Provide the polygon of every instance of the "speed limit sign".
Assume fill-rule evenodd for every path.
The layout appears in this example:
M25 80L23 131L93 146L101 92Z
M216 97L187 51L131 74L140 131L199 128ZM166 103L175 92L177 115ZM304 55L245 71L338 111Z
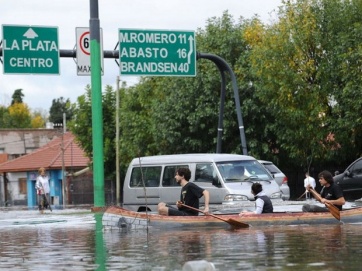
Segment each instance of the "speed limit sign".
M76 45L77 51L76 49L77 65L77 75L90 75L91 73L90 56L90 32L88 27L77 27L76 30ZM103 46L102 42L103 40L102 33L102 29L100 29L100 38L101 42L100 46L101 52L101 69L102 75L104 74L103 57Z

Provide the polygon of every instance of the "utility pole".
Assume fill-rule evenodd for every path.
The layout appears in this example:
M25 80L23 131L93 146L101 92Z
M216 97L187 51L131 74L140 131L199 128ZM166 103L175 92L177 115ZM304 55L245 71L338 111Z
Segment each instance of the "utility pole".
M93 161L94 207L105 207L104 182L104 158L103 135L103 124L102 101L101 68L100 32L100 25L98 7L98 0L90 0L90 19L89 23L90 35L90 45L91 53L90 51L91 65L91 74L92 120L92 132L93 154Z
M63 208L65 208L67 203L67 189L66 187L67 185L65 177L65 159L64 155L65 151L64 140L64 135L66 131L66 113L63 112L63 119L62 140L61 144L62 156L62 185L63 203Z
M120 78L121 77L117 76L116 83L116 145L115 143L116 147L116 202L118 207L120 204L120 178L119 167L120 169L119 160L119 90Z

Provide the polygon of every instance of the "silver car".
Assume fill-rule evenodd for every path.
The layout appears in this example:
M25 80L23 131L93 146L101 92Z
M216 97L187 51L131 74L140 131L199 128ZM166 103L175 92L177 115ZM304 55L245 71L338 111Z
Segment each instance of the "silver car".
M260 160L258 160L273 176L275 180L278 184L282 193L282 199L285 200L289 200L290 198L290 189L288 185L288 179L284 173L276 166L270 161Z

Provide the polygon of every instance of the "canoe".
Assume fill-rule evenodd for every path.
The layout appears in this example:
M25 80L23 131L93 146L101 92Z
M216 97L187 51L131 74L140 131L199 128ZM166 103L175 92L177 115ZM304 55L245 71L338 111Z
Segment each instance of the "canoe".
M232 226L220 219L208 215L190 216L164 216L149 212L138 212L127 210L123 208L115 206L111 206L106 209L102 218L102 225L106 228L146 229L150 227L154 228L163 229L169 228L172 229L180 227L184 228L189 227L194 229L198 227L216 228L225 227L230 227ZM331 213L327 212L315 213L291 212L276 212L271 214L251 215L241 217L237 214L217 214L218 217L226 220L231 219L235 219L241 222L249 224L251 227L256 226L300 225L307 224L313 225L318 224L362 223L362 207L341 211L341 221L334 218Z

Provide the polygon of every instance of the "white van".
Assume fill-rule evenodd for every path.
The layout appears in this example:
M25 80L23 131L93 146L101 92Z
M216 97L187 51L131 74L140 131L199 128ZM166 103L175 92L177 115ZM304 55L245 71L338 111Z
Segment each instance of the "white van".
M275 181L270 173L254 158L250 156L230 154L177 154L175 155L165 155L134 158L128 168L124 182L123 193L123 207L135 211L157 211L157 204L162 201L174 206L180 198L180 194L181 188L174 178L176 170L181 167L188 167L191 171L191 181L210 192L210 206L224 204L232 205L245 201L251 201L255 200L251 192L251 185L255 182L261 182L264 192L272 199L281 199L282 194L278 185ZM200 203L202 204L204 200L202 196Z

